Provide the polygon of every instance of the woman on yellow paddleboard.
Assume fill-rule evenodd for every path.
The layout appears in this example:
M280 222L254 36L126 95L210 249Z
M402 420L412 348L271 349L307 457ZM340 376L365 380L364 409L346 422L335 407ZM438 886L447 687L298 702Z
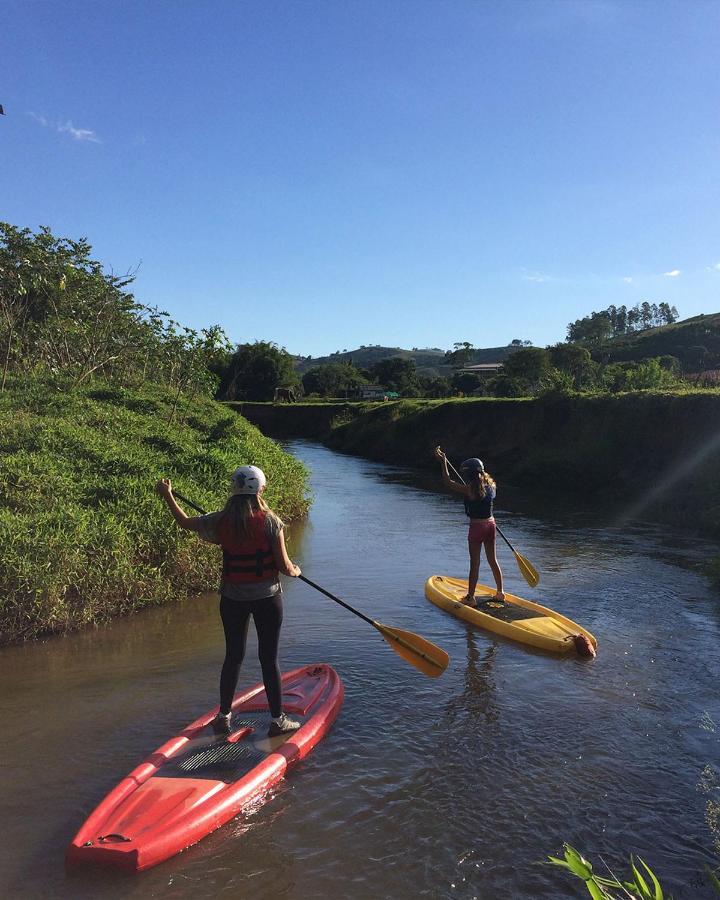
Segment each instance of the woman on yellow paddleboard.
M447 488L464 496L465 511L470 521L468 536L468 546L470 558L470 566L468 584L468 593L462 602L473 607L477 606L474 594L477 583L482 550L483 546L496 583L497 593L491 600L499 602L504 600L502 572L496 558L496 527L493 515L493 503L496 496L496 483L486 471L481 460L477 458L466 459L460 466L460 472L465 480L464 484L456 482L450 477L446 455L439 446L435 448L435 456L441 462L443 483Z

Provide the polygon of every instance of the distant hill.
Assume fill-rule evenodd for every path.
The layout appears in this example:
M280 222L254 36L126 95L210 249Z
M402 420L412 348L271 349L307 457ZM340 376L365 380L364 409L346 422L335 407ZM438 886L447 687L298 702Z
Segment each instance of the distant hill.
M633 361L648 357L671 355L678 358L686 371L696 371L702 368L704 364L717 365L720 360L720 313L704 314L670 324L648 329L642 332L630 333L613 338L606 347L612 361Z
M604 361L634 361L649 357L669 355L678 357L685 372L695 372L703 369L720 367L720 313L700 315L668 325L656 327L615 337L603 347ZM358 368L369 369L382 360L396 356L414 360L420 374L430 377L453 375L454 367L445 363L445 350L438 348L416 348L411 350L377 345L369 345L320 357L295 357L295 366L300 375L317 366L335 363L351 363ZM475 349L468 361L469 365L503 361L519 347L509 346Z
M406 350L401 348L370 345L351 350L339 352L323 357L296 357L296 368L301 375L313 367L333 363L352 363L355 367L368 369L384 359L398 357L414 360L420 374L432 377L451 374L455 370L452 366L445 364L445 351L439 348L429 348ZM475 350L469 364L503 361L516 347L505 346L496 348L480 348Z

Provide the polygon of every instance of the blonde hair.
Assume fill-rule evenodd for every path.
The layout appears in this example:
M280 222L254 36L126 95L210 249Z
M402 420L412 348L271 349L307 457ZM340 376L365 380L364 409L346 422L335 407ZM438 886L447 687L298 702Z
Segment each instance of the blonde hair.
M488 489L496 489L496 484L493 478L485 471L475 474L467 483L469 486L474 499L482 499L486 494Z
M258 512L263 512L270 518L276 522L281 529L285 524L271 509L260 495L249 495L231 495L220 514L220 521L227 521L232 535L239 542L250 539L253 535L251 524L254 515Z

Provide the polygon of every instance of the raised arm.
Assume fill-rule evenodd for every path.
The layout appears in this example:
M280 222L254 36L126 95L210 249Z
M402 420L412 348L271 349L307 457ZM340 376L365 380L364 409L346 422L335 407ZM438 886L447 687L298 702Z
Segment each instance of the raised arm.
M449 473L446 455L438 445L434 451L436 458L440 461L443 484L451 490L464 496L470 496L469 488L464 484L459 483L453 480Z
M177 502L172 492L172 487L170 479L164 478L157 482L156 487L157 493L163 498L179 527L191 531L198 532L200 528L200 516L188 517L187 515Z

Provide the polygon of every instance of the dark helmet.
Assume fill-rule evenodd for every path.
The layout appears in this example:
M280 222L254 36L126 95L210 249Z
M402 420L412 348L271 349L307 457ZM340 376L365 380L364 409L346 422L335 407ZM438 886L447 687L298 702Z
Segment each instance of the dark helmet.
M469 458L462 462L460 466L461 471L467 474L482 474L484 471L484 463L478 458Z

